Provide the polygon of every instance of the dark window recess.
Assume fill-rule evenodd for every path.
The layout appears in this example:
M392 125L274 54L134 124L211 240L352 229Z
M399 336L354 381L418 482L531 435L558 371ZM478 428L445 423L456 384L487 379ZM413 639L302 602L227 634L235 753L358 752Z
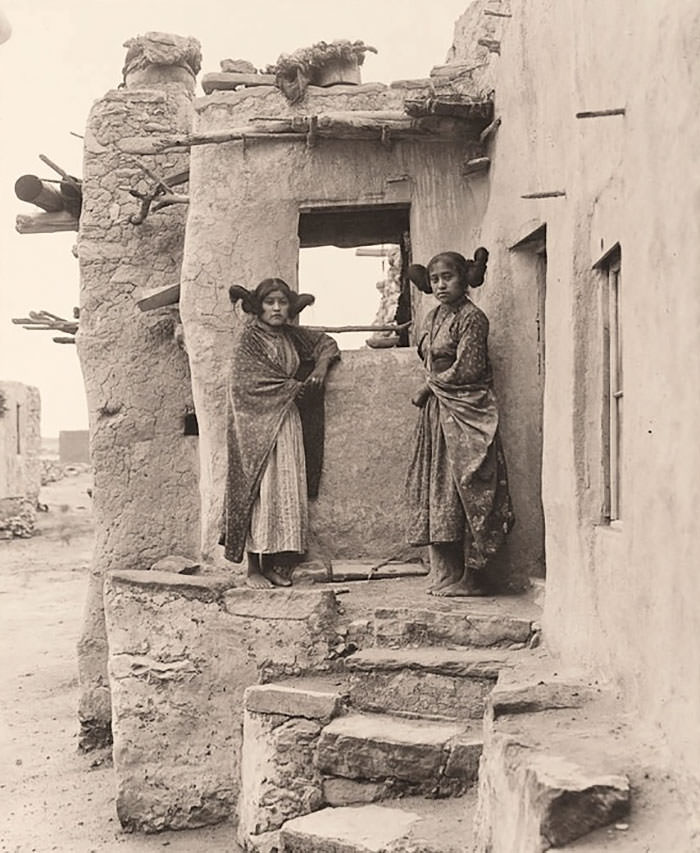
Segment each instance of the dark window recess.
M187 436L199 435L198 423L196 414L193 412L189 413L186 413L184 417L184 435Z

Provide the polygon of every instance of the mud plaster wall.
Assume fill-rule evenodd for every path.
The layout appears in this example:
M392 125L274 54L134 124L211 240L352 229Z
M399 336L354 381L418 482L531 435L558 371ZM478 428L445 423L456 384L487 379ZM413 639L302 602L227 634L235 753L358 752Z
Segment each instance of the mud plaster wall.
M191 97L179 85L167 85L160 89L113 90L95 104L89 116L85 141L83 204L79 242L81 281L81 319L78 343L90 414L91 457L94 468L94 504L96 540L83 635L80 646L81 716L84 728L109 720L109 694L106 677L106 644L102 598L102 578L111 569L144 569L168 553L197 556L199 519L196 438L183 436L183 417L192 403L187 358L172 336L178 313L173 308L141 313L135 301L151 289L176 283L179 278L185 220L181 205L152 215L139 227L129 224L127 216L138 211L138 204L123 187L147 190L150 185L134 158L119 151L118 140L128 136L188 130L191 119ZM154 171L166 175L187 167L186 154L143 158Z
M226 464L225 441L225 392L232 324L236 321L226 293L233 282L252 286L266 276L280 276L296 287L299 242L297 235L299 206L410 201L413 250L415 258L425 258L444 245L471 251L479 199L460 176L461 146L439 143L421 146L398 141L389 150L378 143L323 140L311 151L302 144L248 142L203 146L192 150L189 212L182 275L181 309L190 360L199 425L204 553L211 553L218 538ZM367 526L369 510L393 492L393 504L384 507L387 518L399 512L407 459L404 451L415 417L407 400L419 378L417 359L407 353L348 353L329 381L328 419L329 447L325 457L324 480L315 515L317 535L332 542L346 556L378 555L393 543ZM245 125L250 117L316 113L347 109L402 109L404 93L380 84L371 84L354 91L350 86L330 91L310 87L304 101L292 110L278 90L270 88L213 94L196 102L196 129L205 133ZM364 448L353 441L333 440L343 434L364 437ZM358 452L371 461L358 479ZM387 178L408 176L398 187ZM402 536L399 523L394 535Z
M700 323L700 297L694 272L700 259L699 223L696 217L699 119L692 105L700 78L696 46L700 37L700 11L693 2L640 4L633 14L622 4L516 0L502 42L495 111L504 120L491 150L490 197L482 231L483 243L498 248L493 263L504 269L517 262L506 247L542 223L547 223L547 277L543 495L546 518L547 579L545 621L547 641L565 660L601 668L619 681L632 707L647 721L660 726L680 763L697 777L700 743L695 722L700 712L700 672L693 654L700 626L697 527L697 507L700 496L700 449L696 436L700 371L696 336ZM600 523L603 487L601 454L602 386L600 280L591 266L618 241L622 244L622 320L624 343L623 525L619 531ZM577 111L626 107L626 116L577 121ZM566 197L539 201L520 199L522 193L565 189Z
M161 572L113 572L105 582L105 607L110 638L109 672L113 698L114 761L117 784L117 810L123 827L154 832L166 828L190 828L231 818L239 789L244 690L249 685L328 668L331 647L336 643L337 603L333 592L296 589L274 592L232 587L231 575L188 577Z
M4 399L4 410L0 416L0 497L28 497L36 501L41 483L40 452L41 447L40 418L41 411L39 391L35 388L18 382L0 382L0 392Z

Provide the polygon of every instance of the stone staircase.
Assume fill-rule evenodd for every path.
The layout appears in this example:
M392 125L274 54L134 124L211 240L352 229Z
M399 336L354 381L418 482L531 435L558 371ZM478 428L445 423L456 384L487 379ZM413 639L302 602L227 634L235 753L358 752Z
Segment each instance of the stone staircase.
M336 661L336 671L248 687L245 696L238 835L244 850L259 853L536 853L568 842L624 816L629 806L629 781L620 771L621 750L608 750L611 760L599 762L598 743L609 745L611 717L598 712L588 726L588 759L571 712L599 705L604 692L587 683L582 673L556 674L538 644L537 614L504 615L502 601L490 609L487 603L437 602L431 607L380 607L369 616L353 612L352 604L343 600L345 624L338 629L345 655Z

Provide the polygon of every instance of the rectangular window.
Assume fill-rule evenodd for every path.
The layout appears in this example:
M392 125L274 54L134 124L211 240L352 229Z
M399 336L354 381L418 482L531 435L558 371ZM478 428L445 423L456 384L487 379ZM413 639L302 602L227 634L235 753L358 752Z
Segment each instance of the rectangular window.
M602 312L604 320L603 352L604 364L603 450L605 455L603 461L605 490L604 499L604 518L611 523L620 522L622 518L623 498L622 481L623 411L623 341L621 317L621 258L619 245L600 268L602 279Z
M303 323L331 328L344 327L349 333L333 334L342 350L363 347L369 338L379 346L387 345L392 336L390 331L378 337L370 331L349 331L359 326L407 324L411 319L411 291L407 271L410 261L410 205L402 203L360 205L304 206L300 209L298 228L300 249L299 266L299 289L314 294L318 302L304 312ZM409 328L402 328L395 336L395 346L409 345Z

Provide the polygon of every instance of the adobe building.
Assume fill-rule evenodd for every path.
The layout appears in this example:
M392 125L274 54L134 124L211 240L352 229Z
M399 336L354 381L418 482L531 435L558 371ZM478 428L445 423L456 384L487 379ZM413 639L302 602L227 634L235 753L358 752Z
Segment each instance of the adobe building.
M38 389L17 382L3 381L0 385L0 530L12 536L12 519L17 521L16 530L22 529L24 535L33 529L34 513L41 485L41 472L40 455L41 445L40 422L41 409Z
M128 829L186 828L236 816L239 840L249 850L324 850L331 830L342 833L350 809L361 808L398 851L472 815L475 835L448 848L504 851L558 848L629 813L631 793L655 776L644 762L667 762L679 784L673 816L651 810L651 825L672 827L664 849L691 850L689 815L700 813L700 740L693 724L700 710L700 673L691 653L699 626L696 512L700 463L694 431L700 363L696 351L700 296L688 271L700 250L693 201L696 59L685 46L700 14L688 0L629 11L622 4L476 0L459 20L446 64L410 81L325 86L304 79L289 97L269 76L235 64L203 77L204 96L193 96L201 58L195 40L153 33L129 43L124 86L97 101L88 120L78 249L81 267L80 352L89 403L97 538L87 620L80 648L81 718L85 745L107 741L112 722L120 820ZM546 573L543 613L523 594L492 603L399 602L384 585L369 610L321 586L267 594L240 587L240 571L223 563L217 546L225 473L225 388L232 328L240 320L228 303L228 286L278 274L295 288L299 248L320 245L362 246L399 245L404 266L449 248L470 256L479 244L491 251L486 285L474 296L491 321L490 348L518 524L502 560L508 591L518 593ZM412 347L346 351L328 381L326 467L311 518L321 561L389 558L402 548L402 487L414 414L408 401L421 373ZM206 564L198 578L141 571L171 553ZM405 285L403 306L416 328L434 302ZM439 796L408 811L392 798ZM308 675L340 678L343 689L302 681ZM648 844L650 823L639 822L628 838ZM400 748L381 741L387 726L396 728ZM420 730L400 728L407 715Z

